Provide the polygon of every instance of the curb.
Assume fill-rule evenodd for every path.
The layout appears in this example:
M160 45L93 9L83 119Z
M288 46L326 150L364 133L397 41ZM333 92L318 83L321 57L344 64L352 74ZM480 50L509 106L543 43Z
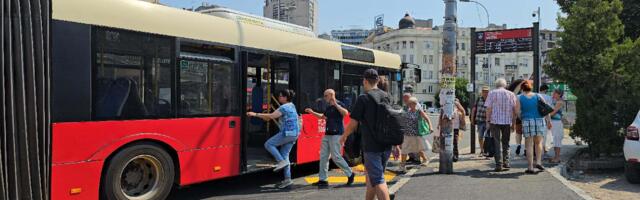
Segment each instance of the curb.
M569 156L569 159L552 168L551 168L547 171L555 178L559 181L569 189L585 200L593 200L593 199L590 195L580 188L570 183L564 176L568 175L567 166L568 162L569 162L575 158L579 150L579 149L575 151L573 155Z

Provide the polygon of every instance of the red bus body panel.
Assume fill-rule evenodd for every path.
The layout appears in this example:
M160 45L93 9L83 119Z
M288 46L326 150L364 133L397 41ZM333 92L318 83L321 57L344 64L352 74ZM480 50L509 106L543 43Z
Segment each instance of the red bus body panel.
M211 117L209 118L195 118L173 119L116 121L54 123L52 127L52 199L98 199L100 179L105 160L117 150L127 144L141 140L149 140L165 144L178 154L180 184L184 185L206 181L240 174L241 134L241 128L240 117ZM72 188L81 188L81 193L73 195L70 192ZM229 127L231 122L235 123L234 128Z
M319 119L311 114L303 114L302 116L303 124L297 144L297 157L296 164L303 164L318 161L319 159L320 149L322 138L325 132L325 119Z
M297 164L302 164L314 162L319 161L320 151L322 139L325 134L326 121L323 119L319 119L314 116L310 114L302 114L303 122L303 126L300 135L298 139L297 148ZM348 116L343 119L346 131L346 126L349 122L350 118Z

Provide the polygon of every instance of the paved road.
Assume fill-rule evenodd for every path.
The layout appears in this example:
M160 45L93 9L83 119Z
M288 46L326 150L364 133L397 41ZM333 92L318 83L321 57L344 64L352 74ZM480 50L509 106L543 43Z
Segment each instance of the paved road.
M357 175L361 177L356 179L357 183L350 187L341 187L339 183L335 183L328 189L319 189L308 184L317 177L318 168L317 163L310 164L294 167L292 172L295 184L291 190L281 190L275 189L273 184L281 181L282 177L281 173L275 173L268 171L257 173L199 184L179 189L172 194L169 199L255 199L326 199L326 197L336 197L328 199L363 199L364 190L363 173L361 169L356 168ZM463 149L469 146L468 134L465 134L465 139L461 140L460 149ZM340 170L334 169L328 174L333 177L344 177ZM390 179L389 185L394 184L400 176L390 173ZM437 126L437 116L430 115L434 126ZM397 163L392 161L389 166L389 170L394 170ZM468 150L460 152L468 154ZM430 152L431 157L436 155Z
M441 175L436 173L438 161L434 159L428 167L409 166L417 170L414 175L402 175L388 172L390 186L408 179L396 193L395 199L485 199L489 200L502 199L516 199L520 200L533 199L582 199L580 197L548 172L543 172L536 175L524 175L526 162L522 156L514 157L512 161L512 170L508 172L497 173L493 172L493 160L482 158L469 154L469 133L467 132L460 144L461 154L461 161L454 164L455 175ZM348 187L341 186L344 176L340 170L334 169L329 174L334 182L328 189L320 189L309 185L317 179L317 162L312 164L293 167L294 183L293 189L285 190L276 189L273 184L281 180L282 174L268 171L204 183L180 189L172 194L171 199L254 199L258 200L273 199L298 199L311 200L342 199L364 199L364 193L365 189L362 177L364 175L360 167L355 167L358 182L352 186ZM388 170L393 171L397 167L397 162L390 162Z

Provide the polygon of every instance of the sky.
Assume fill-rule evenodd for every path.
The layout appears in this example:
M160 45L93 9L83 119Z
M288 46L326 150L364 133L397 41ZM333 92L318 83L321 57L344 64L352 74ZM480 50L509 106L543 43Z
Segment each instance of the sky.
M434 26L443 24L444 6L444 0L318 0L319 22L319 33L328 33L332 30L337 30L354 28L371 29L374 25L374 16L384 15L384 22L385 26L397 28L398 22L407 12L416 19L434 19ZM555 0L476 0L484 5L489 13L489 22L500 25L506 23L508 28L514 28L529 27L539 19L532 17L532 13L540 7L541 11L540 25L542 29L556 30L558 28L556 20L560 13L560 9ZM187 8L198 7L204 2L219 5L236 10L261 16L263 15L264 0L159 0L163 4L179 8ZM487 27L487 15L483 8L474 3L458 2L458 27Z

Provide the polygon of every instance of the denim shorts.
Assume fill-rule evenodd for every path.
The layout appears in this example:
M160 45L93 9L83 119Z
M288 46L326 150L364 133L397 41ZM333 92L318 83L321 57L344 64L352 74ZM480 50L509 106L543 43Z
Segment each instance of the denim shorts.
M486 137L490 137L489 132L489 128L487 123L479 122L477 125L477 130L478 138L480 139L484 139Z
M364 162L365 168L367 172L367 177L372 187L381 184L386 183L384 177L384 173L391 151L390 150L382 152L364 152Z

